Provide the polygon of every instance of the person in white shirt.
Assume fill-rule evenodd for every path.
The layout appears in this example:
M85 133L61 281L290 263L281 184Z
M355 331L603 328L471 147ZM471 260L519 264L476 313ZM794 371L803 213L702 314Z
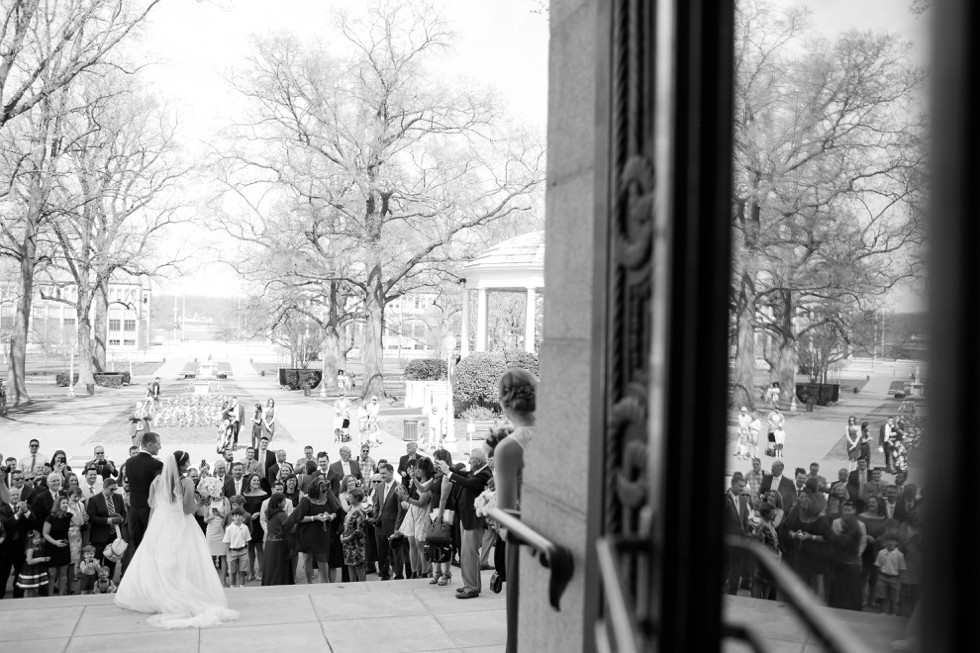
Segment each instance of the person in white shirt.
M377 396L372 396L371 401L366 405L367 417L366 431L368 440L373 439L377 445L382 443L378 421L379 421L380 407Z
M49 463L49 458L44 454L39 451L40 442L36 439L32 439L29 444L29 454L18 461L18 467L21 471L30 472L34 474L40 473L42 467Z
M233 588L244 586L244 580L245 572L248 567L248 558L247 551L250 534L249 528L243 523L246 513L240 507L231 512L232 522L226 528L222 541L228 545L229 577Z
M745 459L749 458L749 426L753 418L749 413L747 407L742 406L737 417L738 431L738 435L736 451L733 455L738 459Z
M350 431L350 400L343 394L335 403L335 412L337 419L340 423L341 435L345 440L349 437Z

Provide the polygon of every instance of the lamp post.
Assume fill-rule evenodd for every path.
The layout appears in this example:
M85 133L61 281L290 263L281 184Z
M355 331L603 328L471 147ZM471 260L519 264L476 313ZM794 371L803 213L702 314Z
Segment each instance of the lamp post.
M446 433L444 440L444 444L455 444L454 410L452 380L454 369L454 358L457 341L455 337L451 332L447 332L443 340L443 344L447 352L447 410L445 419Z

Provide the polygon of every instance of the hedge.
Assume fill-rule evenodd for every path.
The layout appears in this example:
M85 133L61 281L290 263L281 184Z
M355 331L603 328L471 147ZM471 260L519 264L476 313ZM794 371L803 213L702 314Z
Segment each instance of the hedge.
M131 384L131 374L127 371L124 372L116 372L94 373L95 384L104 387L118 387ZM56 386L61 387L66 387L69 385L67 372L62 372L57 374L55 378ZM79 373L74 373L74 385L78 385Z
M508 351L506 352L480 352L469 355L456 366L456 374L453 385L453 397L457 410L465 410L471 406L483 406L499 414L500 408L497 402L497 385L500 378L507 369L514 367L526 369L537 376L539 368L538 356L522 351Z
M431 359L417 359L410 361L404 368L405 380L416 381L445 380L447 373L447 360L430 358Z
M312 388L316 386L320 383L322 376L322 370L294 368L279 368L278 372L279 384L293 390L298 390L307 385Z

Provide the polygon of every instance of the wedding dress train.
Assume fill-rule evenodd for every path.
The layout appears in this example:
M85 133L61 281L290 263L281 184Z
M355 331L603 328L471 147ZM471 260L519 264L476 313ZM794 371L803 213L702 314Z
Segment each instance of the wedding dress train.
M116 605L129 610L155 614L148 619L149 624L163 628L201 627L239 618L238 612L228 608L227 598L214 566L203 534L193 515L184 513L182 504L166 494L164 480L171 471L172 461L165 460L165 468L152 487L150 495L153 508L145 535L120 583L115 599Z

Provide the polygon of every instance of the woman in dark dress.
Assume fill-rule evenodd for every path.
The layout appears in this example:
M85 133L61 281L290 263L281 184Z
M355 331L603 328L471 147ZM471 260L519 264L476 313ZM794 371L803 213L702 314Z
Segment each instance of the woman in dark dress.
M827 602L830 607L861 611L863 602L862 561L860 550L864 534L853 509L841 515L840 521L841 529L837 537L836 550L836 558L832 566L833 582L830 587Z
M826 600L823 587L830 563L833 558L833 547L837 537L824 513L825 501L821 492L806 489L785 519L782 526L786 548L793 550L788 562L797 574L817 595Z
M52 594L57 590L58 594L62 596L67 595L67 587L68 569L71 563L71 556L69 544L69 529L71 525L72 514L69 510L69 501L67 497L59 497L43 526L42 534L45 541L44 554L50 559L47 563L50 581L49 590Z
M263 542L264 532L262 527L259 513L263 502L269 495L261 488L261 479L256 475L251 475L248 480L248 490L243 494L245 501L243 508L251 517L250 531L251 535L248 546L249 571L248 575L249 579L262 579Z
M877 497L869 496L865 504L865 511L858 515L859 520L866 526L866 544L862 557L862 571L863 585L866 589L866 597L863 604L868 607L875 607L877 580L877 569L874 565L878 551L882 548L884 541L883 537L887 521L884 516L879 513L879 501Z
M287 519L285 508L287 499L280 492L272 495L266 511L267 521L267 531L262 561L262 573L261 586L284 585L292 584L293 580L289 567L289 548L286 539L285 527Z
M283 531L288 551L288 560L289 584L295 584L296 572L299 558L297 534L297 529L293 527ZM287 517L298 506L302 493L298 491L291 493L288 490L291 484L287 477L284 494L285 500L283 505ZM298 488L298 476L292 476Z
M313 572L313 561L317 560L321 582L332 582L334 570L329 569L335 527L343 522L336 521L340 506L336 497L330 489L327 480L321 476L314 480L309 490L309 494L301 499L295 510L288 517L285 528L297 527L297 551L304 553L304 567L307 583L312 584ZM339 555L334 552L334 559ZM339 554L342 562L342 552Z

